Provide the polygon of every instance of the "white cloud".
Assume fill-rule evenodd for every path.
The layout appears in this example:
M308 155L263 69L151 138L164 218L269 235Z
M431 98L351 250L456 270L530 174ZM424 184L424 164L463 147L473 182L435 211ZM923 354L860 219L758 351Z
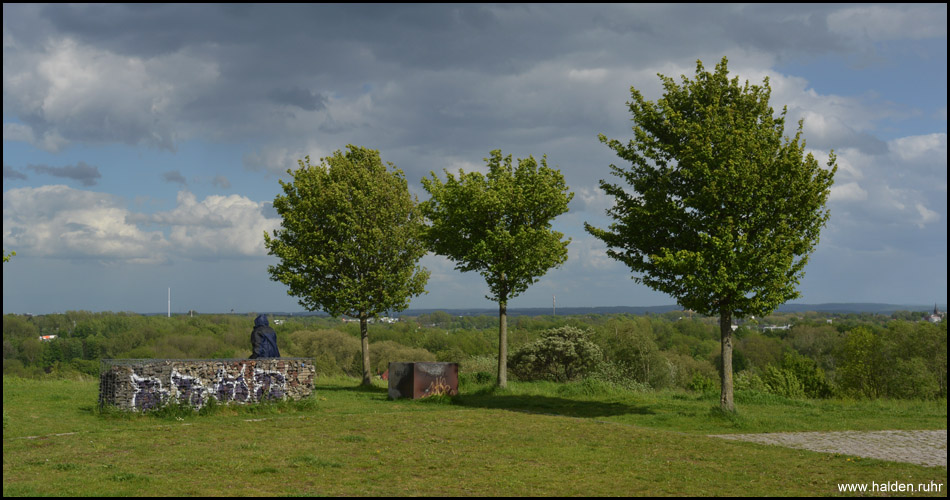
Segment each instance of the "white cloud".
M599 186L580 186L573 190L575 194L573 201L580 204L579 211L588 212L595 215L603 215L607 209L613 207L615 201L614 197L607 195Z
M177 126L180 112L201 92L206 91L218 77L217 65L180 53L149 58L124 56L82 44L69 38L53 39L36 51L19 51L4 55L3 83L5 112L19 117L28 124L10 128L5 124L5 134L49 151L57 151L70 142L118 142L132 145L142 143L173 151L181 133Z
M889 148L897 157L905 161L912 162L927 161L947 163L947 133L934 133L930 134L898 138L890 141Z
M189 258L240 258L266 255L262 234L278 227L281 220L266 217L263 213L264 205L242 196L209 196L199 202L191 192L179 191L176 208L170 211L147 214L129 212L121 198L109 194L80 190L59 185L15 189L5 192L3 214L4 248L17 249L24 254L65 259L93 258L102 261L128 261L142 263L160 263L174 257ZM157 226L160 230L144 230L141 226Z
M126 222L127 210L122 207L123 201L115 195L73 189L63 185L50 185L37 188L18 188L5 192L3 198L3 247L21 249L24 255L72 259L93 258L105 261L121 260L142 263L157 263L163 261L167 243L159 232L148 232Z
M257 151L245 154L243 158L244 167L249 170L261 170L278 175L285 174L287 170L295 170L300 167L298 162L309 155L311 165L320 165L320 159L329 155L328 151L312 142L308 142L304 147L286 147L278 145L268 145Z
M258 203L239 195L221 196L210 196L199 202L192 193L180 192L176 209L167 215L172 219L169 240L173 245L181 247L186 254L196 256L223 256L230 257L267 255L263 237L265 231L269 233L279 225L279 219L266 219L262 213L263 203ZM201 220L214 221L209 224L195 223L193 218L197 215Z
M7 141L26 142L47 151L54 152L58 152L70 142L54 131L47 131L37 138L32 128L26 125L17 123L3 123L3 141Z
M851 182L843 185L833 185L831 190L830 199L833 202L846 202L865 201L868 195L866 191L859 186L857 182Z
M920 220L917 224L918 227L922 228L931 222L935 222L940 220L940 215L936 212L929 209L920 203L916 203L915 207L920 217Z
M600 240L586 234L579 237L574 237L568 246L569 258L564 268L573 268L580 267L582 271L594 272L617 271L629 272L625 265L607 255L607 245Z

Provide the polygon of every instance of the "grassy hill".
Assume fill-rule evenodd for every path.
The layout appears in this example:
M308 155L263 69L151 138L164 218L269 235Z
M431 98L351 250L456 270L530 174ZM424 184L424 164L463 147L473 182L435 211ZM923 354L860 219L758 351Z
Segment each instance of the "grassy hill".
M943 484L941 497L946 494L947 469L865 459L709 438L706 434L820 430L946 429L946 401L894 401L792 400L770 395L737 393L738 416L722 415L715 410L717 396L674 391L629 392L591 383L513 382L505 391L463 382L460 397L414 401L388 401L384 386L360 391L357 379L319 378L315 397L298 403L223 408L207 417L170 413L162 417L98 412L96 380L30 380L3 377L3 496L272 496L485 496L489 495L586 496L838 495L837 484L891 481Z

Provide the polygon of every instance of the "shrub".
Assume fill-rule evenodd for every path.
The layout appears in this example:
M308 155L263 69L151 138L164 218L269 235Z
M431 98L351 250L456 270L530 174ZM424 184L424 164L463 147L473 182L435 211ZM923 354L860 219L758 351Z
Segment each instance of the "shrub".
M637 381L632 374L630 368L624 364L612 361L605 361L597 365L594 370L590 373L589 378L595 380L626 390L636 392L646 392L652 389L649 384Z
M893 369L895 375L889 388L892 395L899 398L920 399L931 399L937 397L940 392L939 384L929 371L925 362L922 358L916 357L909 360L896 359Z
M695 372L692 381L688 384L687 388L693 391L703 393L711 393L719 390L719 383L713 379L698 372Z
M832 396L832 388L830 384L826 379L824 371L820 368L814 360L793 352L786 352L783 358L782 369L787 371L794 375L797 380L801 382L802 388L805 396L812 398L827 398Z
M548 380L560 382L577 379L592 371L602 359L602 351L589 338L591 333L574 327L566 326L541 332L541 338L522 347L512 354L508 361L512 374L523 380Z
M717 368L710 361L703 359L697 359L689 355L675 352L664 352L663 355L669 362L671 367L670 372L671 379L670 384L678 387L689 388L698 375L717 381L716 384L717 391L719 377Z
M767 388L761 377L749 370L745 370L739 372L734 375L734 391L740 391L767 392Z
M769 393L784 396L790 398L801 398L805 397L805 392L802 384L796 376L789 370L776 367L770 364L765 369L763 373L762 379Z
M383 341L370 344L370 366L379 373L385 372L388 368L389 362L433 362L437 360L436 356L432 353L422 348L413 348L404 346L393 341Z
M361 372L361 347L358 339L346 333L336 330L323 330L313 331L303 330L294 332L287 336L286 353L294 355L314 358L316 373L330 376L337 375L358 376Z

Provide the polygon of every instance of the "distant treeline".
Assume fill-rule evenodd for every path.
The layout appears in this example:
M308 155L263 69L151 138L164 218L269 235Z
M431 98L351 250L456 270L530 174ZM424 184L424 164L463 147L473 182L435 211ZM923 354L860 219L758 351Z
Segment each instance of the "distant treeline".
M734 369L736 389L794 397L945 398L947 394L947 319L935 324L922 320L922 312L900 311L889 314L831 314L819 312L780 313L741 322L735 333ZM511 372L522 379L585 377L638 390L681 389L718 392L719 336L717 319L672 310L661 314L606 314L515 316L508 327ZM249 356L253 315L146 316L132 313L98 313L72 311L62 314L28 316L7 314L3 318L3 373L27 377L98 376L100 358L243 358ZM458 316L440 310L415 316L402 316L400 322L371 324L371 363L377 374L385 371L390 361L460 361L463 375L489 381L495 375L497 350L497 316ZM315 357L320 374L360 375L359 325L328 317L315 316L271 317L282 355ZM553 366L559 360L571 366L565 371ZM769 325L786 329L762 329Z

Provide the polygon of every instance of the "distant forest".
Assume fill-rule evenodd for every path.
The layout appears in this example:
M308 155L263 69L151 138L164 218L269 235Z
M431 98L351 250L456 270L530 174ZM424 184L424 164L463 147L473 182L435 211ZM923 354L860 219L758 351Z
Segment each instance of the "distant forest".
M926 322L924 312L838 313L797 311L741 321L736 328L733 366L737 392L773 394L791 398L947 398L947 322ZM663 312L567 314L567 308L556 315L513 315L509 322L509 364L516 379L550 378L557 370L547 370L543 363L553 363L569 351L576 357L569 362L585 369L570 371L572 377L589 378L635 390L665 390L718 391L720 349L718 319L676 310ZM3 374L24 377L98 377L101 359L152 358L248 358L253 315L150 315L71 311L61 314L32 316L8 314L3 317ZM385 371L390 361L459 361L462 377L488 381L494 377L497 364L498 318L487 311L482 315L458 315L442 310L401 316L397 322L370 324L371 362L377 375ZM270 316L271 326L277 331L280 353L286 357L313 357L320 374L360 376L359 325L324 316ZM569 330L580 334L557 336Z

